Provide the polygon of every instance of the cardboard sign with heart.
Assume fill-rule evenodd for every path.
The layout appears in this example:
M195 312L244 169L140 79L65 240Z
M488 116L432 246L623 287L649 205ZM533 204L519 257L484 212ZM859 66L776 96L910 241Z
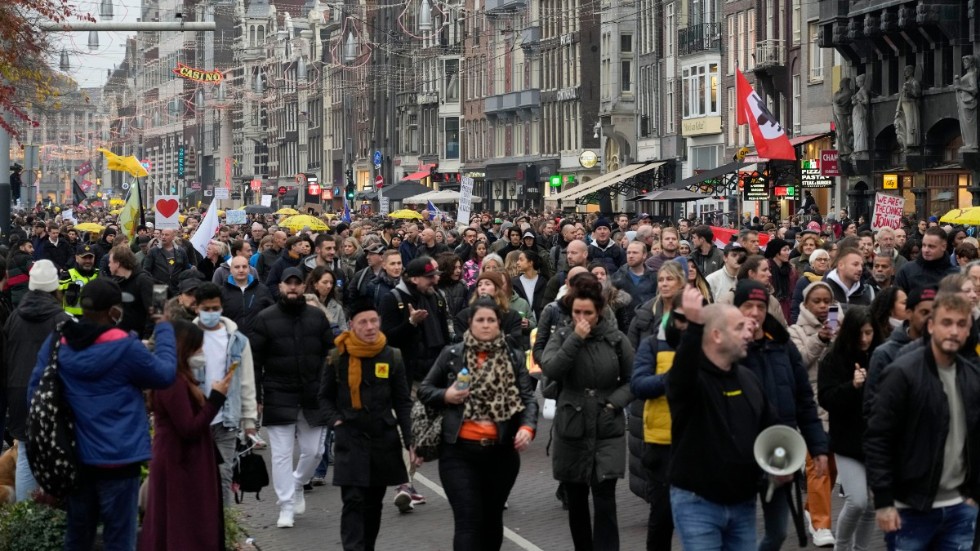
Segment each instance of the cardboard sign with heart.
M154 204L155 218L154 222L155 228L162 229L180 229L179 216L179 196L175 195L158 195Z

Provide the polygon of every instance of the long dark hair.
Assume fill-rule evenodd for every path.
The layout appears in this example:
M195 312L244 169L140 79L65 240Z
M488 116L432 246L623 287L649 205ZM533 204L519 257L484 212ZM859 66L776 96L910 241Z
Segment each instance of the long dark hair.
M901 289L895 286L890 286L880 291L870 305L870 314L872 318L872 323L878 340L882 341L890 337L891 333L890 316L893 309L899 293Z
M190 396L200 405L204 404L205 397L199 386L200 382L195 377L189 365L189 358L202 348L204 340L204 334L202 329L192 322L181 320L170 321L174 328L177 357L177 376L182 377L187 381L190 391Z
M878 331L874 329L872 343L867 351L861 351L859 345L859 339L862 327L867 324L875 327L874 320L868 307L854 305L848 307L840 326L837 336L832 346L831 352L838 358L851 364L858 363L864 367L868 367L868 361L871 354L880 342Z
M319 299L318 292L315 287L323 275L327 274L331 275L333 282L333 287L330 294L327 298L327 303L331 299L335 299L338 297L337 280L337 274L325 266L316 266L307 277L306 282L306 293L313 294Z

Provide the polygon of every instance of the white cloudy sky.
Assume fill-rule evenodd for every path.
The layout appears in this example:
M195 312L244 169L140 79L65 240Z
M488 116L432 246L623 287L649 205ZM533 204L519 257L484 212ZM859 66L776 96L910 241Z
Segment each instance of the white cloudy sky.
M88 47L89 32L58 33L57 41L60 45L59 52L63 47L69 54L71 68L68 74L78 82L80 87L100 87L105 83L108 69L112 69L123 61L124 56L126 36L135 36L135 32L99 32L99 48L91 51ZM136 22L140 13L140 0L112 0L114 16L112 22ZM99 16L99 2L90 0L73 0L72 2L80 12L92 14L98 22L102 20ZM50 62L54 68L58 68L59 58L57 54Z

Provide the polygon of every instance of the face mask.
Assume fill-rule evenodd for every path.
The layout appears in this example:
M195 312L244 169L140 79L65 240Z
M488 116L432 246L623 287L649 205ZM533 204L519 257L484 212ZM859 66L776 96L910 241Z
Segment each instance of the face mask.
M222 312L220 311L203 311L199 312L199 320L202 326L209 329L217 326L220 322Z
M202 352L198 352L190 357L188 360L189 367L194 371L197 371L205 369L206 363L206 355Z

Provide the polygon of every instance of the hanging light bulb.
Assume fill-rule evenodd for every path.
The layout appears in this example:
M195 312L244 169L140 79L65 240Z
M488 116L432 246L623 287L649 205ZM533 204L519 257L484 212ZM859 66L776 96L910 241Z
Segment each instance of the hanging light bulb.
M254 89L255 93L260 94L264 93L264 88L262 74L260 70L256 74Z
M421 0L418 16L418 24L417 24L419 32L429 32L433 30L432 7L429 0Z
M344 51L344 62L348 64L352 63L358 58L359 43L358 39L352 31L346 40Z
M93 51L97 50L99 47L99 41L98 32L94 30L89 32L88 44L88 48Z
M297 61L297 67L296 72L297 76L297 80L307 80L307 65L304 57L300 56Z
M114 16L113 11L113 7L112 0L102 0L100 4L100 18L104 20L112 20Z
M68 72L71 68L68 55L66 49L62 49L60 55L60 59L59 66L60 70L64 72Z

